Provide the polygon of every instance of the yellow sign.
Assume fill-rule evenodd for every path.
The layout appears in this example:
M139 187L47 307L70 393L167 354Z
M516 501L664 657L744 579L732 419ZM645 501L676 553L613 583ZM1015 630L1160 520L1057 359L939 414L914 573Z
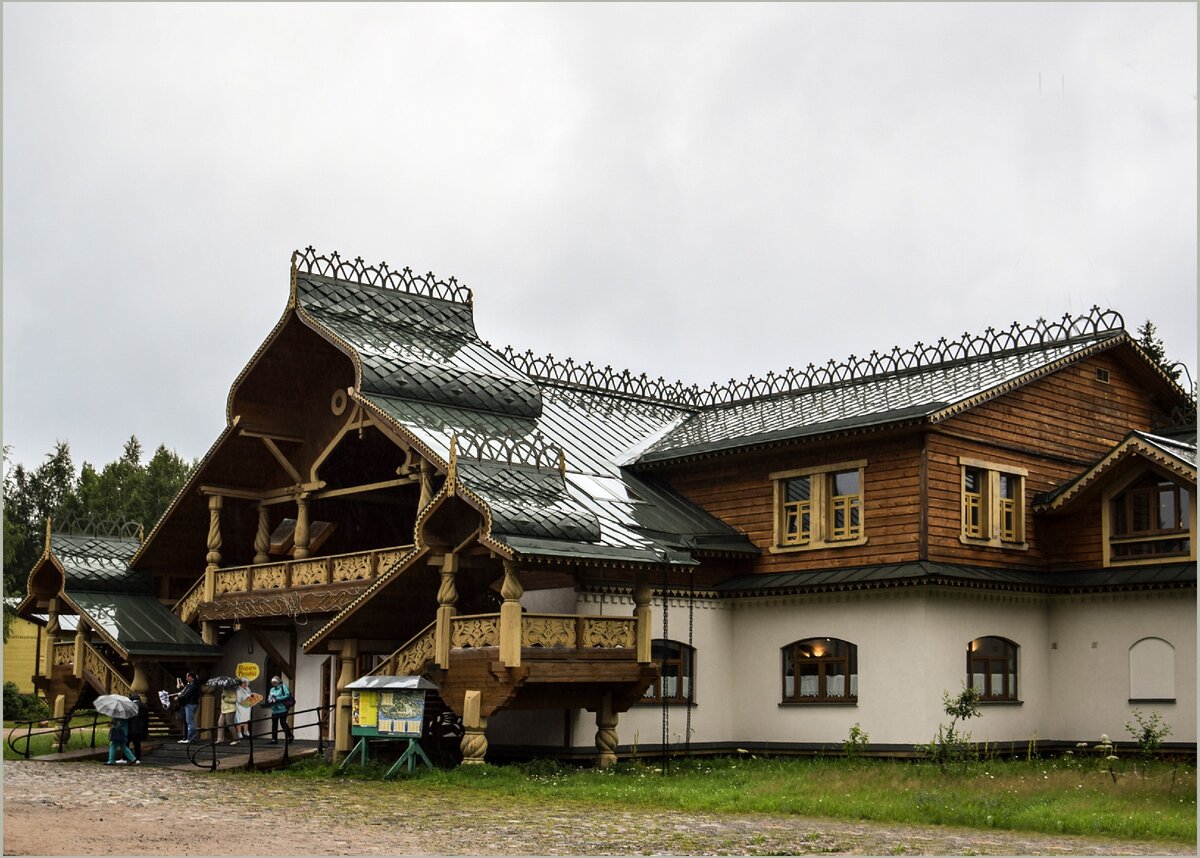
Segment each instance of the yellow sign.
M354 690L352 694L352 726L376 728L378 722L378 693L374 691L360 691Z
M260 669L257 663L249 662L243 662L238 664L235 671L235 675L239 678L246 679L252 681L258 678L260 674Z

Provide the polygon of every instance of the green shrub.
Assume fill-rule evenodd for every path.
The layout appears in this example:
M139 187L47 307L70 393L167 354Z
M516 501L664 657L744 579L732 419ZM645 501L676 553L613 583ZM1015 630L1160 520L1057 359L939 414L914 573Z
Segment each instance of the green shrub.
M1151 713L1148 717L1143 715L1136 707L1133 711L1134 722L1126 722L1125 728L1138 744L1144 757L1151 757L1161 746L1164 738L1172 734L1172 728L1164 722L1161 714L1156 711Z
M866 731L862 730L859 723L855 722L850 729L847 737L842 744L844 753L848 757L853 758L864 752L869 746L870 737Z
M3 686L3 697L4 719L10 721L19 721L42 720L51 717L51 712L46 703L34 695L22 694L16 684L12 682L5 682Z
M943 697L944 710L951 718L949 724L941 724L932 742L926 745L920 745L916 748L922 751L941 766L951 762L965 763L969 754L973 749L969 733L962 732L957 729L958 722L981 715L979 704L980 692L964 684L962 691L957 695L952 697L949 691L945 691Z

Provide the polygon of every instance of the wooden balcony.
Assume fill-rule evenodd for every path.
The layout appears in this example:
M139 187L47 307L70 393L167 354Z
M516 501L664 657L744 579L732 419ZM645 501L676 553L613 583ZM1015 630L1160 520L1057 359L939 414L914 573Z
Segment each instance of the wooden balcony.
M207 573L174 606L174 612L185 622L279 615L302 611L311 613L338 610L343 607L412 550L412 546L399 546L386 549L217 569L212 575L212 598L205 600Z
M432 622L371 672L382 675L425 675L438 685L445 703L461 715L465 691L472 690L482 692L481 710L484 716L499 709L594 708L600 705L605 695L610 694L619 712L638 700L657 675L657 666L637 659L637 621L633 618L551 614L521 614L521 658L515 667L500 659L501 614L458 615L451 619L449 665L436 664L437 624Z

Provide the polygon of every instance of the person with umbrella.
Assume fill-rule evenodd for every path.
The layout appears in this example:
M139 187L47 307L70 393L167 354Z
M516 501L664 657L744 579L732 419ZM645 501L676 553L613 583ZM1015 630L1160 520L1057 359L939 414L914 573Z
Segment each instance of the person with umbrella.
M138 710L129 718L127 730L128 741L139 764L142 756L142 741L148 737L149 731L149 711L137 693L130 693L130 700L136 704Z
M257 702L262 700L261 696L251 691L248 678L240 678L239 686L236 690L236 707L235 720L237 736L231 745L236 745L241 739L250 737L250 728L249 723L251 715L251 707Z
M223 738L227 735L233 740L237 739L235 724L237 705L237 690L240 683L238 679L228 676L218 676L208 680L206 685L221 689L220 712L216 727L215 736L216 743L220 744Z
M107 765L123 765L127 762L141 764L128 746L128 719L137 714L137 703L122 695L108 694L97 697L93 705L97 712L110 716L111 720L109 730L109 752Z
M197 736L195 724L195 714L200 698L201 691L198 677L194 672L188 671L186 675L187 682L177 696L177 702L183 708L185 723L185 737L178 742L184 744L197 740Z

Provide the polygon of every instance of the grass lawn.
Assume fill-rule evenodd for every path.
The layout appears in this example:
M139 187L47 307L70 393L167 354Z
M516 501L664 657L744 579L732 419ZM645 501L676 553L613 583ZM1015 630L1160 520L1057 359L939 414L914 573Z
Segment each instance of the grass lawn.
M23 760L26 744L27 727L24 723L14 730L14 722L4 722L4 737L3 760ZM73 731L68 743L68 749L74 750L92 747L92 733L93 717L89 715L73 719ZM51 753L57 730L51 727L40 727L34 725L29 742L31 757ZM108 748L108 717L102 716L96 727L95 735L96 747ZM19 752L14 752L9 743L10 736L14 737L14 743Z
M673 760L665 777L656 763L622 763L606 771L569 767L545 761L505 766L466 766L448 771L420 771L395 788L427 791L432 796L467 792L501 794L535 805L544 801L576 801L614 806L734 813L759 812L921 825L941 824L976 828L1099 836L1196 844L1196 774L1194 765L1159 762L1145 764L1123 759L1115 764L1116 780L1094 760L995 760L945 768L926 762L833 759L739 758ZM305 762L273 774L229 774L236 777L342 777L368 780L380 778L385 768L378 765L341 774L327 763Z

